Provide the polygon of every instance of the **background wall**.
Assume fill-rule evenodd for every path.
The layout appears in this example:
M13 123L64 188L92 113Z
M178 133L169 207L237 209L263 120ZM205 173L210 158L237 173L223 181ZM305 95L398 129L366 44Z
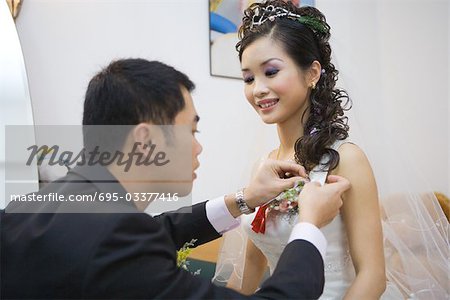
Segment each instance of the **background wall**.
M253 163L264 153L277 146L275 127L263 125L244 98L242 81L209 76L209 51L208 0L154 0L150 1L128 0L29 0L24 2L17 24L25 58L36 124L80 124L84 92L90 78L103 66L113 59L125 57L141 57L165 62L188 74L197 85L194 98L201 119L199 140L205 148L200 158L201 164L193 194L196 201L234 191L247 181ZM375 116L379 107L388 108L388 119L393 125L390 131L396 135L413 163L430 180L432 189L449 194L449 56L449 4L447 0L405 1L317 0L317 7L323 11L332 27L332 43L336 65L342 71L340 85L348 90L354 101L354 122L358 122L358 111L371 110ZM368 133L364 138L371 141L376 138L378 122L363 125Z

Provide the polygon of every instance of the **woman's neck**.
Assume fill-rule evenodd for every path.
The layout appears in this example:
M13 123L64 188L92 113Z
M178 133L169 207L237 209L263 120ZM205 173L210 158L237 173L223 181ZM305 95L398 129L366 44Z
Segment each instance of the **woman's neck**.
M294 148L296 140L302 136L303 136L303 132L304 128L300 118L294 118L294 117L282 123L277 123L277 130L280 143L280 146L277 153L278 159L292 159L294 155Z

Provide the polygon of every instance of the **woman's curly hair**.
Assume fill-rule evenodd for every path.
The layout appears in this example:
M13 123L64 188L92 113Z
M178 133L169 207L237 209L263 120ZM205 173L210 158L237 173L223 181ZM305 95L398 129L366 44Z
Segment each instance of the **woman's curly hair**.
M299 121L303 123L304 130L303 135L295 142L295 160L309 171L319 164L323 155L327 154L329 159L327 163L331 171L339 164L339 154L330 146L337 140L347 139L349 128L344 111L350 109L351 103L347 93L343 90L335 87L338 76L338 72L331 62L331 48L329 44L330 32L330 27L327 23L324 15L317 9L313 7L296 7L292 3L281 0L270 0L262 3L254 3L244 12L243 23L239 30L239 41L236 46L241 61L244 49L261 37L269 37L278 42L301 69L308 70L314 61L318 61L322 67L322 73L315 89L311 90L309 106ZM257 20L269 5L286 9L291 13L305 17L310 22L303 22L290 17L278 17L264 22L260 25L253 26L253 17ZM307 111L309 115L305 122L304 118Z

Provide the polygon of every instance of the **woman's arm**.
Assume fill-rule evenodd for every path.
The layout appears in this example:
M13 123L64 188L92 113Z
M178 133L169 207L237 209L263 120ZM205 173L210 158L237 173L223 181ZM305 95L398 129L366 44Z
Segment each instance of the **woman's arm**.
M227 284L227 287L234 289L246 295L250 295L254 293L261 283L262 278L267 267L267 260L263 253L253 243L250 238L247 238L247 242L246 249L244 265L243 276L241 284L239 284L239 279L234 272L232 274ZM276 159L276 153L277 149L273 149L267 156L263 157L254 163L252 168L251 177L254 177L256 171L260 166L263 161L268 158L272 159Z
M258 249L250 239L248 239L247 243L244 269L243 274L242 285L240 289L235 286L236 279L234 272L227 286L236 290L246 295L250 295L254 293L259 286L267 266L267 261L265 257L262 252Z
M350 287L347 291L344 299L379 299L386 287L385 267L382 232L378 200L378 194L375 179L369 162L363 151L354 144L344 144L339 148L340 159L339 166L333 173L340 175L348 179L351 183L351 188L343 196L343 203L342 214L348 238L350 252L356 273L356 277Z

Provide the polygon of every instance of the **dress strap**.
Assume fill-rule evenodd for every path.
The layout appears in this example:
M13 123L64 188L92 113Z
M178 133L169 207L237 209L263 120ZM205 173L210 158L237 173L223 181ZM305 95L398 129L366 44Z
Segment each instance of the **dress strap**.
M318 182L322 185L324 185L329 171L328 156L327 154L324 154L321 159L319 164L314 167L309 174L309 177L312 182ZM353 143L349 140L345 139L346 140L337 140L329 147L335 150L338 151L339 147L344 144L347 143Z

